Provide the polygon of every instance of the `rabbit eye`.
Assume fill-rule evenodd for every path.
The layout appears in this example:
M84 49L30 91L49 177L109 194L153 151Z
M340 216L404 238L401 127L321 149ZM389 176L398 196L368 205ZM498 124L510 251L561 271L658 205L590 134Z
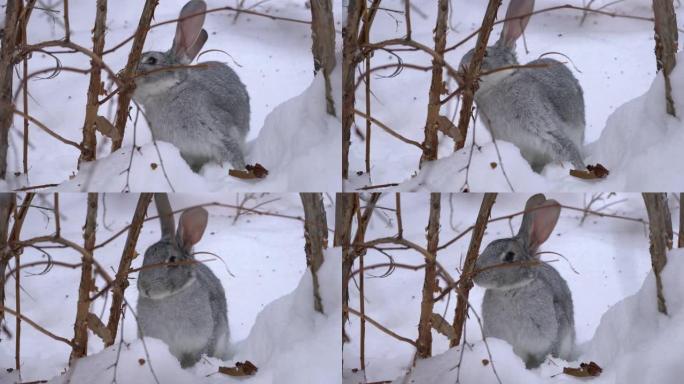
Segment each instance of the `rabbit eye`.
M512 262L514 258L515 254L514 252L510 251L505 254L504 259L505 262Z
M146 64L154 65L157 64L157 59L155 57L151 56L146 59Z

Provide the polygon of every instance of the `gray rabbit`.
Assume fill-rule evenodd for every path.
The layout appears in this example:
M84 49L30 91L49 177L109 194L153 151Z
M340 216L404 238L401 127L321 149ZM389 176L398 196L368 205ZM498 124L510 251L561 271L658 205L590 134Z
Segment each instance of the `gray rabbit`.
M527 65L544 67L507 69L481 76L481 84L475 95L475 100L484 123L495 139L508 141L516 145L535 172L540 172L546 164L555 161L570 161L576 169L586 170L581 152L585 129L585 109L582 88L569 69L559 61L544 58L529 62ZM530 18L528 15L520 19L505 21L499 40L492 46L487 47L481 70L485 72L505 67L518 65L515 49L515 42L522 34ZM533 11L534 0L511 0L505 19L528 14ZM474 53L474 48L462 58L461 66L468 66Z
M536 254L539 246L548 239L556 224L560 213L560 205L554 200L548 200L541 194L536 194L528 200L520 229L515 237L496 240L490 243L476 261L476 270L482 270L473 278L476 284L486 289L482 306L485 336L503 339L512 345L514 352L524 360L528 369L539 367L549 353L556 357L571 359L575 338L573 307L572 296L566 282L554 268L547 264L493 267L501 264L540 261Z
M140 337L145 336L153 337L163 340L184 368L194 365L204 354L221 358L228 344L229 334L225 292L219 279L203 263L193 263L192 247L200 240L207 225L208 213L202 208L195 208L185 211L181 216L176 234L174 236L174 221L166 195L155 196L162 223L162 239L148 248L144 256L143 267L150 266L150 268L141 270L137 282L139 294L137 307ZM165 263L181 263L174 265L153 265Z
M171 143L179 149L181 155L196 173L206 163L212 161L220 163L227 161L236 169L245 169L243 150L246 136L249 130L250 105L247 90L236 73L228 66L219 62L202 62L199 66L190 68L177 68L189 64L199 52L208 38L207 32L203 29L206 7L205 1L191 0L181 10L179 18L186 18L178 22L172 48L165 52L145 52L136 71L136 88L133 97L145 108L145 114L155 139ZM198 13L202 15L187 17Z

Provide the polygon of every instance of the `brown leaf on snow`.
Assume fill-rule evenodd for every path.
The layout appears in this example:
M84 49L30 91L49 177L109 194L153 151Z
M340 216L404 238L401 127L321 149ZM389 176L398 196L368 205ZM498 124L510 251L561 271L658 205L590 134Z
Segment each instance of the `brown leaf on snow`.
M144 360L146 359L140 358L138 360L139 365L141 365L141 366L145 364L146 361Z
M229 170L229 175L237 178L244 179L261 179L266 177L270 172L257 162L255 165L246 165L246 170L237 170L233 169Z
M156 170L158 166L158 164L157 164L153 162L154 163L150 163L150 166L152 170Z
M111 123L107 118L98 115L95 120L95 124L96 130L105 136L113 140L118 140L122 137L119 132Z
M437 130L447 136L459 142L461 135L456 126L447 116L439 115L437 122Z
M482 362L483 366L487 366L489 364L489 360L487 359L482 359Z
M222 366L219 367L218 372L231 376L250 376L255 374L259 370L254 364L247 360L243 363L241 362L237 362L234 367L230 367Z
M571 376L578 377L595 377L599 376L602 372L602 368L597 364L592 361L589 363L581 363L579 368L566 367L563 369L563 373Z
M578 178L588 180L605 178L611 172L598 162L596 165L588 165L586 171L582 170L570 170L570 175Z

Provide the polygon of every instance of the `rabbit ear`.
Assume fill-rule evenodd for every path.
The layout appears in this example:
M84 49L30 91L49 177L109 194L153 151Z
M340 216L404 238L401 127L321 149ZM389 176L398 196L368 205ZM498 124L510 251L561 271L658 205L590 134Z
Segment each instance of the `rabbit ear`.
M182 20L178 22L175 36L171 50L172 53L178 61L185 64L190 63L206 40L206 32L202 33L205 16L205 12L207 8L206 3L201 0L191 0L183 7L179 15ZM194 55L191 55L191 51L195 48L199 40L201 42ZM204 35L204 41L202 41L202 35ZM195 14L197 16L188 17Z
M504 23L504 26L498 43L510 48L514 48L516 40L522 35L531 17L530 13L533 12L534 4L534 0L511 0L506 15L506 19L510 19L518 16L529 15L518 19L509 20Z
M208 33L203 28L198 37L193 45L187 49L186 54L187 59L188 57L189 62L192 62L208 39Z
M559 217L561 208L559 203L554 200L547 200L543 194L538 194L531 197L526 203L524 216L518 236L523 239L533 254L539 246L548 239L556 225Z
M175 222L174 216L169 200L167 193L154 193L154 199L159 217L161 226L162 237L172 238L175 231Z
M199 207L186 210L180 217L178 229L176 236L177 241L179 246L186 251L189 252L196 243L200 241L207 226L208 216L208 212L203 208Z

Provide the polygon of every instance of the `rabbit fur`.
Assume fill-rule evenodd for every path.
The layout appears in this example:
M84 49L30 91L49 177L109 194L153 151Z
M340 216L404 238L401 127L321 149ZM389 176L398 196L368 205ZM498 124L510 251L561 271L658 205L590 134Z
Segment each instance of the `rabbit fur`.
M244 150L245 139L249 129L250 108L248 91L236 73L228 66L219 62L204 62L195 67L179 68L169 68L189 64L199 52L208 38L207 32L202 28L205 18L203 14L182 20L178 24L172 47L166 52L144 52L136 71L136 88L133 96L144 108L146 117L155 140L162 140L173 144L180 150L180 154L196 173L207 162L229 162L235 169L245 169ZM179 18L206 11L206 4L200 0L191 0L181 10Z
M582 155L585 127L585 108L582 88L570 70L560 62L552 59L545 58L528 62L530 66L541 65L542 67L508 69L481 76L480 86L475 95L478 111L485 125L495 139L508 141L516 145L535 172L540 172L546 164L556 161L570 161L575 168L582 170L586 169ZM504 67L518 65L515 49L515 42L522 34L529 20L528 16L521 19L516 19L505 22L499 40L492 46L487 47L480 71L485 72ZM524 15L533 11L534 0L511 0L507 13L506 18ZM460 66L465 68L469 65L474 53L473 49L462 58Z
M195 208L184 212L180 218L178 231L175 236L171 225L171 233L163 233L162 239L148 248L144 254L143 267L154 264L188 262L184 264L161 266L140 270L137 284L139 293L137 308L139 327L139 337L147 336L163 340L169 347L170 351L180 362L183 368L191 366L201 359L202 354L221 358L225 352L229 337L226 297L222 284L207 266L201 263L193 263L192 246L199 241L206 227L208 213L202 208Z
M567 284L557 271L548 264L540 262L540 264L493 268L487 269L476 274L473 282L486 289L482 306L484 336L502 339L511 344L515 353L524 360L528 369L539 367L549 353L555 357L571 359L575 341L574 318L572 296ZM546 200L543 194L536 194L528 200L520 230L515 237L495 240L489 244L478 258L476 264L476 270L507 263L540 261L535 254L538 248L550 235L554 228L560 213L560 205L554 200Z

